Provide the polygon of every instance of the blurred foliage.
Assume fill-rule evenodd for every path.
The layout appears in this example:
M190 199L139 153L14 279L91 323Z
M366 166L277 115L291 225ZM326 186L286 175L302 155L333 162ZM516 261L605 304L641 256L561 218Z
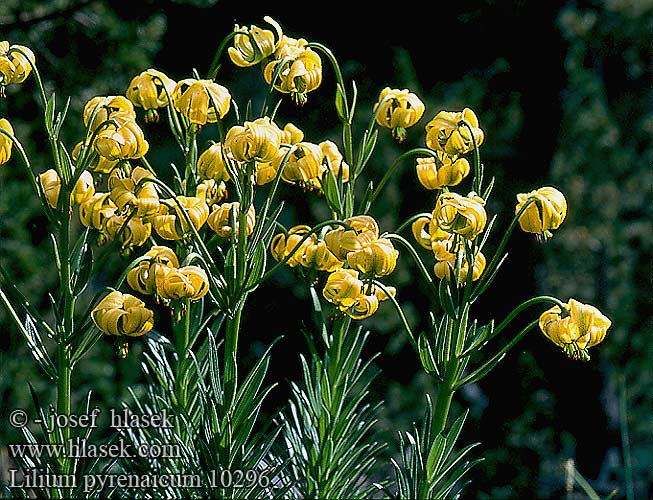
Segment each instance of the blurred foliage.
M360 113L354 130L362 131L379 91L386 85L414 90L427 105L425 116L400 148L382 133L375 157L365 175L378 180L400 150L423 145L423 126L441 109L453 110L468 106L475 110L487 135L481 159L497 181L489 210L505 228L513 211L514 195L550 182L566 194L570 208L567 221L553 239L542 247L523 235L515 235L515 245L495 286L501 299L478 304L479 320L500 316L532 291L594 303L614 321L611 331L588 365L573 364L533 333L486 380L468 387L455 405L454 417L471 408L461 442L480 441L484 462L469 473L474 482L465 498L560 498L565 487L564 462L572 457L583 476L604 496L618 485L618 498L625 498L619 403L619 382L625 380L636 492L643 498L652 495L653 454L651 344L651 247L653 98L650 85L651 5L643 0L601 0L570 3L555 13L556 27L515 26L517 40L522 32L554 30L564 56L539 67L519 50L506 51L517 42L501 32L500 16L519 16L526 2L480 2L456 7L442 37L486 36L487 43L468 38L465 57L424 46L428 34L400 42L401 32L387 33L383 56L369 28L348 45L326 17L315 29L297 14L245 11L241 21L237 4L222 12L220 2L209 0L141 1L3 0L0 5L0 38L33 48L48 92L56 88L58 101L72 98L64 135L71 148L81 133L81 108L92 96L122 93L132 76L149 67L168 62L175 78L185 78L194 66L205 70L217 42L234 23L257 23L267 13L289 27L290 36L306 36L336 48L346 81L357 81ZM0 259L9 267L27 297L47 312L47 292L54 283L49 242L41 230L45 220L20 169L12 162L0 176ZM382 309L365 324L372 332L369 349L384 351L376 362L382 370L369 388L373 397L382 402L379 431L392 444L386 452L398 456L397 432L408 430L424 413L424 393L434 394L413 356L391 308ZM258 312L244 319L253 360L274 336L285 334L296 351L307 351L299 329L310 322L310 309L289 316L286 309L307 302L285 268L257 292L247 310ZM85 382L77 388L77 401L92 387L101 407L115 407L129 386L141 382L138 347L124 361L115 359L110 342L100 343L77 370ZM20 338L12 333L1 339L0 421L15 407L31 407L25 382L31 380L47 402L50 393L31 363ZM432 209L433 196L419 187L412 163L400 167L373 210L383 229L392 230L409 215ZM8 88L8 98L0 103L0 116L8 116L36 165L47 167L45 134L39 127L36 89L30 79L19 89ZM324 82L301 111L285 103L279 110L280 123L291 121L314 124L306 138L338 140L337 116L319 104L333 99L333 77L326 71ZM414 331L427 328L424 293L409 262L392 276ZM310 198L282 186L286 207L284 224L309 223L322 216ZM256 70L236 81L226 64L220 76L239 102L261 83ZM300 370L298 354L291 351L288 363L278 351L273 355L269 378L297 380ZM183 32L194 30L196 45L181 38L177 12L190 10ZM286 401L290 389L283 382L275 394L278 402ZM20 439L3 425L0 443ZM167 146L152 127L153 151ZM4 311L0 311L1 331L11 332ZM446 61L433 66L433 51ZM260 313L270 321L261 329ZM211 32L202 28L214 22Z

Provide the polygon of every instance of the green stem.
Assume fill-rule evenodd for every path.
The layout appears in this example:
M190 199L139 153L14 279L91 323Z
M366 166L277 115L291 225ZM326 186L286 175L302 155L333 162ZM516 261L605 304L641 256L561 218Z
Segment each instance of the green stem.
M224 390L225 395L224 400L227 408L231 408L235 401L238 380L237 373L237 355L239 335L242 311L244 304L243 299L236 307L232 315L227 317L226 322L225 347L224 356L225 373Z
M552 303L564 310L567 306L557 298L549 296L539 296L530 299L524 302L512 310L504 320L498 325L494 329L491 336L487 338L487 342L496 336L506 327L511 323L513 319L523 311L533 305L541 303Z
M536 198L529 198L524 204L519 211L515 214L498 247L493 257L481 276L471 294L470 301L473 302L484 288L485 283L493 273L494 269L502 259L502 254L513 231L517 224L520 217L531 203L535 202Z
M182 307L181 312L184 316L181 320L181 325L177 324L174 330L175 341L175 345L177 352L177 371L175 380L177 401L181 409L187 406L188 392L188 386L185 374L187 367L190 332L191 304L189 299L185 299L182 304L180 304L176 307Z
M368 199L362 211L363 214L367 213L371 205L374 201L390 178L401 161L408 157L423 154L435 157L435 152L427 148L415 148L405 152L395 159L393 163L383 176L381 180Z
M491 358L478 368L462 379L457 382L455 386L456 390L461 387L470 382L478 380L486 375L514 345L515 345L532 329L539 323L539 319L531 322L523 329L507 344Z
M448 417L452 401L456 388L456 379L460 362L458 357L453 355L451 341L446 344L445 350L448 361L443 376L443 381L439 384L437 396L435 404L434 413L431 429L431 438L433 439L445 430ZM450 340L457 323L452 321L448 325L446 334L446 338Z

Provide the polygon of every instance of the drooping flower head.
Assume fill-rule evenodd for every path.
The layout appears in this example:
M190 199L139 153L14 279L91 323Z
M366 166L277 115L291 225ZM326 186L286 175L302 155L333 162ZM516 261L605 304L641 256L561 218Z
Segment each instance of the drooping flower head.
M150 331L153 327L153 311L146 308L144 302L137 298L129 294L124 294L118 291L113 291L106 295L97 305L93 310L91 314L92 319L97 328L107 334L117 336L140 336Z
M385 276L393 272L396 266L399 253L394 247L390 239L386 238L378 238L366 246L358 250L352 251L347 254L347 262L351 268L360 271L363 275L377 277Z
M176 86L176 82L163 73L155 69L150 68L136 76L131 80L126 92L126 96L135 106L143 108L146 112L145 122L155 122L159 120L157 109L165 107L169 104L169 99Z
M124 122L132 120L136 120L136 114L133 105L130 100L123 96L96 96L88 101L85 105L83 111L83 120L84 124L92 134L102 124L118 115L118 121Z
M175 109L189 120L191 124L201 126L207 123L214 123L223 118L229 110L231 105L231 95L227 89L211 80L184 79L178 82L173 91L172 98Z
M282 37L282 30L278 23L268 16L263 19L271 24L275 31L263 29L253 25L248 28L235 24L234 31L233 47L229 47L227 51L231 60L236 66L243 67L251 67L261 62L266 58L274 54Z
M192 231L191 226L187 221L187 217L193 227L197 230L202 227L207 220L209 215L209 208L206 202L203 198L195 196L183 196L179 195L174 199L161 200L158 212L154 215L149 217L153 227L158 235L165 240L179 240Z
M453 234L457 234L469 240L473 239L477 236L484 230L487 220L487 216L482 199L474 194L468 196L464 196L451 192L442 192L438 198L432 216L434 221L440 229Z
M112 172L108 179L108 186L110 190L110 196L120 211L135 212L136 216L140 217L144 217L156 214L158 212L160 203L159 196L154 184L145 180L154 176L151 172L139 166L131 170L130 176L125 176L121 170L117 169Z
M158 266L155 271L156 275L155 284L156 284L157 296L167 301L187 299L194 301L198 300L208 293L209 289L209 283L206 271L198 266L192 265L188 265L180 268L164 266Z
M274 55L274 59L266 64L264 70L264 77L267 83L271 84L274 77L274 88L283 93L290 93L292 101L299 105L305 104L308 93L318 88L322 80L322 64L320 56L308 46L308 42L303 39L295 39L284 35Z
M235 160L242 162L249 162L254 160L262 162L270 162L277 156L281 143L281 131L278 126L267 117L260 117L251 122L247 121L242 125L237 125L230 128L227 133L224 141L223 148L231 154Z
M349 182L349 165L345 162L342 154L335 143L329 140L326 140L318 144L322 152L322 161L332 172L337 179L341 174L342 178L342 182Z
M343 221L350 226L350 229L340 226L329 231L325 234L324 239L328 247L337 258L343 261L347 260L347 256L351 252L359 251L368 246L379 238L379 226L375 219L367 215L359 215L348 218Z
M456 276L456 270L458 263L458 253L454 249L453 240L440 240L432 244L432 248L436 262L434 266L434 272L437 277L449 281L453 281ZM486 257L480 252L476 252L472 268L472 281L478 280L485 269L486 263ZM459 249L462 253L457 283L464 286L468 278L469 274L469 264L463 250Z
M466 107L462 112L456 112L440 111L426 126L426 143L429 148L442 151L451 156L457 156L474 150L474 142L478 148L483 143L484 137L484 132L479 127L478 119L473 111Z
M325 271L332 272L341 267L344 263L336 258L328 248L325 241L316 234L312 232L308 237L304 236L312 230L308 225L299 225L291 228L287 234L283 233L276 234L272 241L270 247L272 256L278 261L282 261L287 258L286 264L290 267L295 267L298 265L319 271Z
M539 326L544 335L555 344L562 348L570 358L585 361L590 359L587 350L603 341L612 322L595 307L570 299L564 311L557 305L546 311L540 316Z
M32 71L32 66L35 62L35 56L31 49L22 45L12 45L7 41L0 41L0 97L5 97L5 86L14 83L23 83Z
M567 202L565 197L558 189L551 187L544 187L528 193L522 193L517 195L517 204L515 210L515 214L520 212L529 199L535 200L529 204L519 218L519 223L522 230L529 233L535 233L541 241L552 237L551 231L556 229L561 225L565 218L567 213Z
M122 245L121 250L122 255L126 255L130 253L134 247L139 247L146 243L150 237L152 232L152 224L141 217L124 213L116 213L106 219L104 224L103 233L111 240L119 239Z
M1 165L9 161L12 152L13 142L11 138L4 134L5 133L0 132L0 165ZM0 121L0 129L4 130L13 136L14 132L12 127L10 123L7 119L1 118Z
M298 225L291 228L287 234L281 233L274 236L270 245L270 250L273 258L279 262L287 258L286 264L290 267L294 267L300 264L301 259L305 249L309 244L309 239L303 237L311 230L310 226L304 225Z
M235 227L237 235L240 227L239 222L240 206L240 202L228 202L220 205L214 205L212 211L208 217L207 223L212 230L221 237L226 238L230 237ZM256 221L256 215L253 203L249 208L246 217L246 234L249 236L253 231Z
M321 178L327 167L323 162L323 155L322 151L318 145L308 142L301 142L291 146L291 151L281 175L282 180L292 184L296 184L305 189L310 190L321 188ZM280 169L281 162L287 155L282 149L273 161Z
M381 92L373 110L375 113L377 123L381 126L391 129L393 138L399 142L404 142L406 135L406 129L411 127L417 123L421 118L425 110L425 105L415 94L406 89L401 90L385 87Z
M155 245L150 248L136 266L131 269L127 272L126 280L130 287L137 292L146 295L152 295L156 293L156 272L159 267L168 267L175 268L179 267L178 257L170 247Z
M224 181L228 181L230 178L223 154L222 143L214 143L201 153L197 162L197 172L201 179L213 179L219 182Z
M330 273L322 292L325 299L336 306L340 310L353 319L360 320L367 318L376 312L380 302L389 298L387 294L379 287L375 285L369 286L359 279L359 272L353 269L341 268ZM392 287L388 287L388 291L393 297L397 291Z
M110 161L133 159L137 159L143 157L149 149L149 144L145 137L143 132L133 116L127 112L116 112L111 115L109 123L98 132L94 142L95 149L98 154Z
M446 186L454 186L459 184L470 172L470 165L467 159L462 157L454 158L441 151L437 151L435 157L427 157L417 158L416 170L419 181L426 189L431 190L441 189Z

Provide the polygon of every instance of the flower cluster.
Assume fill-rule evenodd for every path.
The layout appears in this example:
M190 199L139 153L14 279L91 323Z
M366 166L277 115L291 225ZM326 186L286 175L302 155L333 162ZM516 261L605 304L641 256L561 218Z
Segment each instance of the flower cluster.
M134 291L144 295L154 295L158 302L168 304L172 301L179 301L185 299L192 301L199 300L209 292L209 280L206 271L201 267L194 265L186 265L180 267L178 257L170 247L154 245L143 256L135 261L135 265L127 274L127 282Z
M354 319L363 319L372 315L378 308L378 303L389 297L375 279L386 276L393 272L396 266L399 253L394 247L391 240L380 235L378 224L375 219L367 215L358 215L344 220L342 225L328 230L320 237L307 225L295 226L286 233L278 233L271 242L271 253L275 259L292 267L300 266L329 273L323 289L323 296L340 310ZM395 288L388 287L392 296L395 296Z
M228 49L228 54L233 63L241 67L249 67L260 64L262 68L265 81L280 92L290 94L292 100L297 104L302 105L306 103L308 93L318 88L322 81L322 62L318 53L311 48L306 40L302 38L296 39L283 34L281 27L272 19L266 16L265 20L273 27L274 31L263 29L253 25L247 28L236 25L234 29L234 45Z
M133 291L172 307L201 299L209 294L211 285L221 287L227 283L220 277L210 280L205 268L191 264L199 247L211 261L205 242L211 241L211 252L224 243L250 259L247 238L265 235L273 259L299 271L314 285L323 280L322 296L340 312L358 321L374 314L382 301L395 298L396 290L378 281L394 272L399 256L391 235L381 233L377 221L365 212L354 216L353 186L377 139L368 129L356 158L351 142L344 144L350 166L335 141L310 141L299 127L289 122L280 127L264 105L261 115L253 118L249 108L246 120L230 123L225 120L233 108L230 90L216 82L217 69L205 79L195 77L174 81L161 71L150 68L132 77L123 95L95 96L85 104L82 115L87 134L73 148L68 162L34 176L35 185L50 214L69 217L77 207L80 224L97 232L99 242L118 241L124 256L149 243L149 249L130 264L124 278ZM419 149L414 171L421 186L435 194L432 213L416 217L411 226L414 239L433 256L435 277L467 288L490 272L483 250L488 224L485 199L491 190L481 193L482 173L478 152L486 137L475 112L466 107L461 111L440 111L424 126L426 149ZM278 91L300 106L322 81L321 45L285 35L277 22L266 16L270 29L235 25L227 55L234 65L243 69L259 65L271 92ZM273 236L271 229L263 229L269 215L266 206L262 216L255 211L255 189L279 180L326 196L335 219L315 226L298 225ZM539 323L543 333L573 358L588 359L587 348L601 342L611 322L595 308L570 299L567 308L555 307L543 314ZM565 196L552 186L518 194L513 224L545 241L562 224L568 211ZM114 336L139 336L153 328L153 314L139 298L113 290L92 310L92 320L101 331ZM384 88L377 97L370 126L388 128L398 144L425 114L425 104L408 89ZM140 125L137 109L142 110L145 123L155 127L163 111L186 160L183 180L176 169L175 190L162 181L146 159L150 146ZM34 55L29 48L0 41L0 96L4 96L6 85L23 83L34 69ZM9 161L16 138L10 122L0 117L0 164ZM219 137L200 150L196 138L204 125L219 122ZM341 84L335 99L339 118L351 125L348 100ZM463 184L473 171L473 188L464 195L451 190ZM185 258L183 266L174 250L156 241L176 242L176 251Z

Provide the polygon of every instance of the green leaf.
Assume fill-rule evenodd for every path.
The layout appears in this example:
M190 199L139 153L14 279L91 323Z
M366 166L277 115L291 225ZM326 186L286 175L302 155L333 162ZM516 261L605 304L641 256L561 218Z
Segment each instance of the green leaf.
M55 93L53 92L50 96L46 104L45 115L45 124L48 131L50 134L52 131L54 126L56 102Z
M439 379L441 376L437 366L437 362L434 355L429 341L425 333L421 332L418 338L418 348L421 362L425 371L430 374L435 374Z
M348 107L344 93L344 90L340 84L336 84L336 88L335 105L338 117L343 122L349 123L350 119L348 115Z
M322 189L326 199L330 207L338 216L342 216L343 212L342 200L339 186L336 177L330 168L327 168L322 176Z

